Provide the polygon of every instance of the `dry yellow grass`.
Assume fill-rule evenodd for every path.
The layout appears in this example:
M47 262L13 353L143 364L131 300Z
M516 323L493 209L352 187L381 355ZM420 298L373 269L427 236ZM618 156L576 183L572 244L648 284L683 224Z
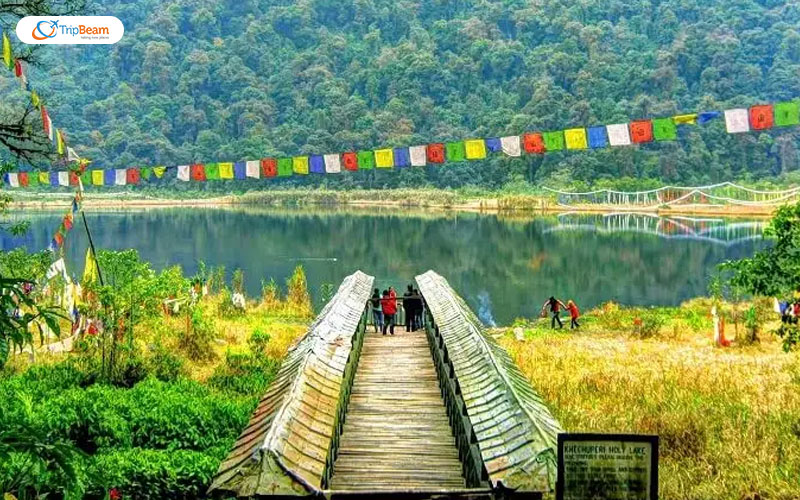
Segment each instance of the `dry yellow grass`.
M662 498L694 500L743 499L800 499L800 368L797 355L783 353L779 342L766 333L759 345L721 349L712 346L710 331L682 332L679 338L640 340L622 332L597 332L594 327L590 333L541 333L519 342L505 330L500 340L551 407L566 430L574 432L612 432L658 434L661 439L660 486Z

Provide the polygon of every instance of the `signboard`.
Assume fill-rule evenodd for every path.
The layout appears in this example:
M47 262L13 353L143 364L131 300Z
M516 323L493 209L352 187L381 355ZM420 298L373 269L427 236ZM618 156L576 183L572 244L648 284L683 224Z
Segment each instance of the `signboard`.
M556 500L658 500L658 436L611 434L573 434L563 433L558 435L558 477L556 489Z

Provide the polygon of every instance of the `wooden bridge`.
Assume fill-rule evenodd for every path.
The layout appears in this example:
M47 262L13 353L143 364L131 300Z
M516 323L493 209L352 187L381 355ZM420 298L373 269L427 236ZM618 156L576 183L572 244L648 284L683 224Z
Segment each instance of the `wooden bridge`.
M345 279L338 291L283 362L277 376L217 474L209 492L220 498L300 497L451 498L538 498L555 487L557 422L504 350L486 333L478 319L442 277L431 271L415 278L426 305L424 330L410 333L396 327L395 336L383 336L367 330L368 302L374 279L359 271Z

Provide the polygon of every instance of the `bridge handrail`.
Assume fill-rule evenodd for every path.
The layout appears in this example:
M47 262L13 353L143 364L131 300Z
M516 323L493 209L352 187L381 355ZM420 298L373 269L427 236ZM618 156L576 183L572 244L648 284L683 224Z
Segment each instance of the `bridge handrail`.
M446 347L433 318L430 311L425 308L425 329L434 363L442 397L444 401L451 428L454 435L467 487L473 488L483 486L488 486L488 475L471 422L467 413L466 405L463 399L452 362L449 358Z

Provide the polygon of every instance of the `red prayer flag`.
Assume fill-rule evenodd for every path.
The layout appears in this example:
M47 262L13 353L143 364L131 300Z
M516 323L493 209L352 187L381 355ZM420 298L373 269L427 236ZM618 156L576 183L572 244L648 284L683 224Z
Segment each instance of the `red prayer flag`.
M18 175L18 179L20 186L24 187L28 187L29 185L29 180L28 173L26 172L20 172Z
M129 168L126 172L126 183L135 185L139 183L141 178L140 172L138 168Z
M206 175L205 170L203 164L193 164L191 167L191 178L196 181L201 182L206 182Z
M277 174L277 163L276 159L272 158L263 158L260 162L263 177L275 177Z
M434 143L427 146L427 158L428 162L433 163L444 163L445 159L445 148L444 144L440 143Z
M358 170L358 160L356 152L347 152L342 154L342 160L345 170L356 171Z
M55 234L53 239L54 239L59 247L61 247L63 244L63 237L60 231Z
M73 224L72 218L71 214L67 214L64 218L63 220L63 224L67 231L72 230Z
M69 184L73 186L74 186L78 185L79 179L79 177L76 172L72 171L69 171Z
M749 113L750 117L751 129L758 130L768 129L773 127L773 105L758 105L756 106L752 106Z
M527 133L523 135L523 144L524 150L528 153L532 153L541 154L545 153L546 149L542 134L540 133Z
M630 125L630 130L631 138L633 143L645 143L653 141L653 133L652 122L649 120L640 120L638 121L633 121Z
M43 124L44 131L46 135L49 135L50 127L48 114L44 105L42 103L41 108L41 112Z
M16 59L14 65L15 63L15 69L14 67L16 77L22 77L22 66L20 60Z

